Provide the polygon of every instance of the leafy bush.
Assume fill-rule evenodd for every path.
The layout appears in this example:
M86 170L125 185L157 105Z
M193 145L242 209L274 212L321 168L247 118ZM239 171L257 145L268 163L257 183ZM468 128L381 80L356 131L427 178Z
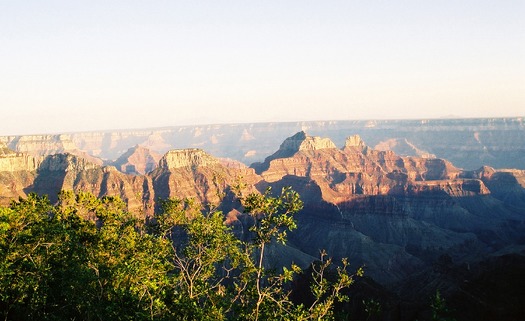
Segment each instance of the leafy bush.
M238 197L246 213L251 216L253 224L250 229L254 239L247 241L240 241L225 224L223 213L214 210L203 213L191 200L168 199L163 202L162 210L152 218L142 221L126 211L124 202L116 197L106 197L99 199L88 193L60 192L58 204L51 205L47 198L32 194L0 209L0 309L5 320L314 320L332 319L333 304L349 299L340 293L342 289L351 285L355 275L362 275L361 268L354 276L348 273L348 264L345 260L335 269L338 278L330 283L324 275L331 268L332 262L323 252L319 262L313 265L311 290L315 300L308 306L290 301L290 284L302 270L296 265L285 267L279 272L265 267L265 252L268 245L275 242L286 243L287 233L297 227L293 216L303 207L298 193L285 188L278 196L273 196L270 190L263 194L254 193L244 196L239 192Z

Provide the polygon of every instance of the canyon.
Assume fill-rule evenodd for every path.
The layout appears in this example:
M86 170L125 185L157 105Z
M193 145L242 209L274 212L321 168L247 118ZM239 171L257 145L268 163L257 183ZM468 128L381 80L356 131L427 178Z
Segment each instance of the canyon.
M378 150L391 150L400 155L447 159L457 166L469 170L475 169L485 165L497 168L508 168L525 169L525 123L523 117L509 118L391 120L320 121L269 123L226 124L186 126L146 129L50 134L18 136L0 136L0 143L4 143L12 150L38 156L67 152L84 157L91 157L92 162L108 164L114 161L133 147L139 145L153 152L161 155L172 149L191 148L200 148L217 157L234 159L247 165L263 161L266 156L274 152L282 141L294 133L304 130L311 135L330 138L337 146L343 146L348 135L357 134L370 146Z
M469 289L476 286L475 281L510 260L519 261L525 256L525 141L523 121L517 119L354 122L219 125L215 126L121 132L61 134L26 137L4 137L0 139L0 203L7 205L12 200L32 192L46 195L55 203L59 190L88 191L99 197L117 195L126 202L129 211L140 217L153 216L161 200L172 197L191 198L204 205L224 211L225 220L239 237L250 237L247 220L233 191L242 183L246 192L264 192L268 187L277 192L287 185L300 193L305 208L296 216L299 228L291 233L287 246L274 245L270 264L294 261L306 265L324 249L336 259L348 257L353 266L365 266L366 275L379 284L388 296L384 305L404 304L409 300L421 304L438 289L460 303L472 298L483 299L482 294ZM404 309L412 315L394 320L417 318L417 309ZM478 310L493 312L490 304L484 304ZM283 132L298 128L279 141ZM189 144L182 149L172 148L184 142ZM449 160L441 155L452 155Z

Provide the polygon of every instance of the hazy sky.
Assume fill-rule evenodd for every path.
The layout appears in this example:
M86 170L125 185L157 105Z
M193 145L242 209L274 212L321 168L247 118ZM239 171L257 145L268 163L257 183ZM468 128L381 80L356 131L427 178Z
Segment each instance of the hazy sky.
M435 118L451 115L465 117L525 116L525 1L492 0L336 1L274 1L270 0L216 1L109 1L44 1L0 0L0 109L2 120L0 135L164 126L201 123L344 119Z

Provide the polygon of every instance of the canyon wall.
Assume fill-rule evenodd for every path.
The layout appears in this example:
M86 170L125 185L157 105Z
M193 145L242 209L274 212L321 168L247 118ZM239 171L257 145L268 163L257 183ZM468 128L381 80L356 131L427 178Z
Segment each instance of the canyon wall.
M522 118L497 118L493 119L451 119L352 121L332 121L236 124L181 126L163 128L75 133L55 135L5 136L0 138L10 149L35 155L47 155L59 152L67 152L84 157L91 156L109 163L115 160L135 145L139 145L162 155L170 149L193 148L200 148L218 157L235 159L248 165L257 162L263 161L265 157L275 151L286 137L303 130L313 135L329 138L338 146L343 146L349 133L357 134L370 146L380 150L391 150L402 156L419 156L429 158L437 157L449 160L456 166L466 169L475 169L485 165L497 168L510 168L525 169L525 123Z
M44 144L48 151L64 148L78 153L63 152L49 155L35 151L31 153L11 150L5 143L0 146L0 202L5 206L12 200L32 192L48 195L54 203L60 190L86 191L98 196L120 196L127 204L130 211L141 217L153 215L161 200L173 197L182 198L187 197L224 212L225 220L241 238L250 238L250 216L245 214L234 192L243 181L248 188L245 192L263 192L269 187L278 193L282 187L290 186L300 194L305 208L296 216L299 228L288 235L290 242L281 258L307 264L310 258L318 257L319 251L325 249L336 258L348 257L355 266L365 264L368 275L394 291L398 282L406 281L414 275L432 271L436 260L445 255L457 266L467 265L500 253L520 253L525 246L525 169L496 169L487 165L473 170L464 170L448 160L428 155L410 156L400 155L391 150L381 150L369 145L366 139L351 132L338 142L330 138L312 135L302 130L288 136L263 160L249 167L237 160L218 158L197 147L168 151L161 157L140 144L126 149L117 161L104 165L82 156L79 146ZM105 141L118 149L143 138L117 135L125 140ZM248 131L253 148L260 148ZM56 136L60 142L65 136Z

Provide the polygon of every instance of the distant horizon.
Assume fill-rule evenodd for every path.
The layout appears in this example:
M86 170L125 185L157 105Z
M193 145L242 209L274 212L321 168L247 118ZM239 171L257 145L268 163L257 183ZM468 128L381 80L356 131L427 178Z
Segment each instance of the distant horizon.
M120 132L133 131L139 131L158 130L174 128L193 127L219 126L238 125L261 124L267 124L274 123L278 124L293 123L306 123L329 122L366 122L375 121L379 122L400 121L422 121L471 120L494 119L521 119L525 118L525 114L520 116L483 117L471 117L447 116L432 118L403 118L349 119L328 119L306 120L294 120L272 121L240 122L205 123L184 124L176 125L157 126L147 127L112 128L87 130L70 131L40 132L16 134L0 134L0 137L9 137L28 136L73 134L88 133Z
M283 2L263 1L156 1L152 2L132 1L110 2L99 0L84 2L59 0L41 1L0 1L0 103L3 121L0 135L20 135L30 133L56 133L106 130L112 128L152 128L201 124L245 123L326 119L434 119L449 115L465 118L478 117L511 117L525 110L525 3L521 0L497 1L490 0L428 1L407 0L386 2L333 0L329 1L293 0Z

